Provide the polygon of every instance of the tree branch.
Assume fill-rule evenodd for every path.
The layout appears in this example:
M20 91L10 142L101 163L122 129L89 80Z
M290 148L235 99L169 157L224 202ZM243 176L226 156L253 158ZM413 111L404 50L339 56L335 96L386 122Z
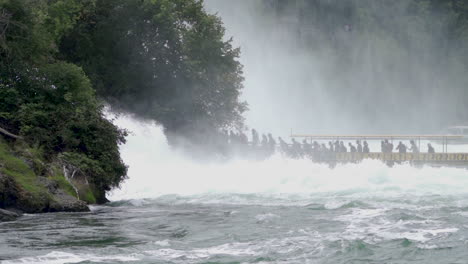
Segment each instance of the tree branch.
M0 127L0 133L13 138L16 139L23 139L22 137L9 132L9 131L6 130Z
M5 10L6 9L1 9L0 12L0 40L5 39L5 35L10 24L12 15Z

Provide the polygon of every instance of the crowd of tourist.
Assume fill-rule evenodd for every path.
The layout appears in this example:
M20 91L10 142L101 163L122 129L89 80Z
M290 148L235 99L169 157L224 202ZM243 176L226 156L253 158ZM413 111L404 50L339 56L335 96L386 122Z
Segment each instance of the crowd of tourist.
M237 152L245 153L247 151L258 156L268 156L278 152L286 156L293 158L302 158L306 157L314 159L319 159L335 153L370 153L371 151L367 141L356 140L355 142L346 142L338 140L325 142L320 140L320 142L305 138L300 142L293 137L290 142L286 142L282 137L274 138L271 133L263 134L259 134L255 129L251 129L250 141L246 133L230 131L225 133L225 142L229 144L231 149ZM390 153L394 152L403 153L410 152L415 153L419 153L420 151L414 140L410 140L408 148L401 140L398 145L394 146L392 142L386 139L381 141L381 147L380 152L385 153ZM428 143L428 153L435 153L434 149L430 143Z

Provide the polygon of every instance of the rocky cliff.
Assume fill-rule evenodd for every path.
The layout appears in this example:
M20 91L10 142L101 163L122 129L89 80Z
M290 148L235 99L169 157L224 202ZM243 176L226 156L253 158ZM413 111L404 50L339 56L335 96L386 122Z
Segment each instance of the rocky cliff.
M12 220L23 213L70 212L76 212L89 211L87 204L95 201L89 186L83 183L77 188L73 182L78 181L83 182L78 179L67 179L65 176L66 170L59 160L49 161L45 161L40 157L39 150L30 147L20 142L9 142L0 136L0 221ZM83 197L79 197L81 192Z

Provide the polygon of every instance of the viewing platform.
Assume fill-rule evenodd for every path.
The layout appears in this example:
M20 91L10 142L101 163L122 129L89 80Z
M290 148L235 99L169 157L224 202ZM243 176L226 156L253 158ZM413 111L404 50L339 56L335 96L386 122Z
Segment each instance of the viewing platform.
M291 138L300 138L307 139L311 141L327 142L346 141L356 140L361 142L366 141L370 142L375 141L387 141L392 143L392 147L394 141L414 141L418 148L416 152L407 151L403 153L392 150L385 152L376 152L374 142L374 149L367 153L359 152L337 152L333 151L317 152L313 152L309 157L316 162L324 162L332 164L347 163L358 163L364 160L379 160L387 164L392 165L396 164L409 163L413 165L427 165L439 167L443 166L450 167L457 167L468 168L468 152L448 152L448 144L457 144L465 138L461 135L396 135L392 134L376 135L322 135L300 134L291 134ZM438 144L442 148L442 152L430 153L420 151L422 141L425 141Z

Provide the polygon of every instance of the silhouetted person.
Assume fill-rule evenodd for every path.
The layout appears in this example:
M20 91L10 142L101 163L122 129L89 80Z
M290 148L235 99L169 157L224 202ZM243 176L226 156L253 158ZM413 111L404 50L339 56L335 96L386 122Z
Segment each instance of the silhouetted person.
M337 152L341 152L340 144L338 140L336 140L334 146L334 151Z
M428 153L435 153L435 150L429 142L428 145Z
M320 152L321 148L318 142L316 141L314 141L313 144L313 152L316 153Z
M350 152L354 153L358 151L357 150L356 147L349 142L348 145L350 149Z
M340 150L340 152L347 152L347 148L345 146L343 141L341 141L339 142L340 146L339 144Z
M364 141L363 144L363 153L370 153L370 151L367 141Z
M358 153L362 153L363 152L363 148L361 143L360 140L358 140L356 141L357 147L357 151Z
M303 152L308 155L310 155L312 152L312 148L311 143L310 145L307 141L307 139L304 139L302 143L303 148Z
M405 145L400 141L396 148L396 151L397 149L399 153L405 153L407 152L407 148L406 145Z
M393 151L394 145L390 142L387 140L385 140L386 145L386 149L388 153L392 153Z
M410 141L411 146L409 150L413 152L414 153L419 153L419 148L418 148L413 140Z
M259 136L256 130L254 129L251 130L252 138L252 146L254 146L254 147L258 145L259 143Z
M272 135L270 132L268 135L268 143L270 151L274 152L275 151L276 143L276 142L272 136Z
M281 150L285 153L289 152L288 151L288 144L280 137L278 137L278 139L280 146Z
M268 147L268 140L265 134L262 134L262 137L261 146L264 148Z
M382 140L381 143L381 151L382 153L386 152L385 142Z
M334 152L334 147L332 142L330 140L328 143L329 147L329 151L332 152Z
M323 142L321 145L321 150L319 151L326 153L329 151L329 150Z
M292 139L292 151L293 157L299 157L301 153L301 147L299 143L293 138Z

